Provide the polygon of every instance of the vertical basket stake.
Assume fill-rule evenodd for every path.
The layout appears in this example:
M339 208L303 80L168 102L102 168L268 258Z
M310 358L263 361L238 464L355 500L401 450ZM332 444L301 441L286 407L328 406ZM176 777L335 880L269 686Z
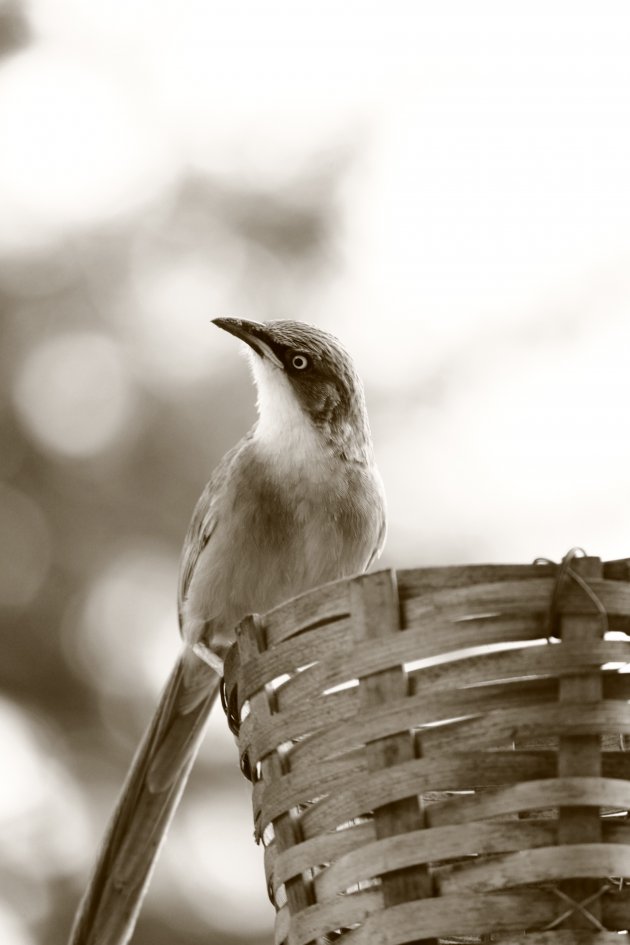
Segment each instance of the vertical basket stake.
M395 573L385 571L359 577L351 583L350 596L355 643L359 646L369 645L371 640L383 640L387 635L400 633L400 610ZM412 900L430 897L432 893L431 877L426 866L415 866L393 871L382 876L384 904L388 907ZM396 666L360 679L359 698L361 707L367 709L402 698L408 693L408 679L403 666ZM373 812L376 834L378 839L423 828L424 820L419 799L414 796L378 808ZM388 737L376 739L365 744L368 771L373 772L412 760L415 756L414 738L411 732L401 732Z
M602 773L601 739L599 735L565 735L559 737L558 754L558 777L600 777ZM602 843L602 827L599 807L580 806L560 808L558 816L558 844ZM566 586L573 597L585 605L581 613L565 611L561 617L560 633L563 644L579 646L604 636L601 614L594 612L586 594L575 597L579 592L575 583L566 578ZM574 704L602 701L603 696L602 675L598 667L596 670L562 677L559 684L559 701ZM562 891L578 903L595 894L602 884L602 880L587 878L566 880L561 885ZM572 559L571 568L587 582L602 577L602 564L599 558L586 557ZM558 928L571 929L593 929L593 924L586 915L576 909ZM596 920L601 920L601 906L599 898L588 904L588 910Z

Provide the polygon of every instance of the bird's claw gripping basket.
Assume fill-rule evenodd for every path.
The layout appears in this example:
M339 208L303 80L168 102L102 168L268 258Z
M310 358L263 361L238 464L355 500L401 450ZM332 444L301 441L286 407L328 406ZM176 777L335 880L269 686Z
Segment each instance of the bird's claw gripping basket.
M624 735L630 730L630 676L623 672L630 655L630 564L569 555L561 565L451 567L378 573L338 582L294 599L263 617L247 618L226 661L226 702L239 729L242 766L252 779L255 833L264 842L268 889L277 911L275 941L294 945L343 939L344 945L392 945L423 940L548 945L617 943L630 925L630 837L630 753L625 753Z

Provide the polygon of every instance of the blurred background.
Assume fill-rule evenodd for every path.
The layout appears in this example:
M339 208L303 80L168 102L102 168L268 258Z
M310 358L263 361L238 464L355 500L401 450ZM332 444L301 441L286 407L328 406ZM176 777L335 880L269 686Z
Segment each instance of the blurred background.
M195 499L218 459L255 418L253 389L237 342L209 324L216 315L301 318L337 332L355 355L366 386L377 453L389 496L390 526L384 566L558 558L575 543L604 558L630 556L628 403L630 398L630 12L625 2L350 2L220 0L0 0L0 724L4 761L0 787L0 940L6 945L62 943L125 770L177 650L176 583L179 551ZM220 711L214 714L207 743L171 832L134 938L135 945L261 945L272 942L273 911L266 899L261 852L253 843L249 792Z

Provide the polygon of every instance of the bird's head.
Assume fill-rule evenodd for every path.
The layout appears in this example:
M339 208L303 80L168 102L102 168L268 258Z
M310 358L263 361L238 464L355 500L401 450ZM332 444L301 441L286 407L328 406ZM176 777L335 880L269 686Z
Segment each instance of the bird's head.
M216 318L213 323L247 343L250 350L250 361L258 391L259 419L256 432L259 439L274 444L301 437L305 443L310 437L314 444L339 454L350 460L365 462L371 459L371 440L361 380L350 356L335 337L322 329L298 321L280 320L263 323L233 318Z

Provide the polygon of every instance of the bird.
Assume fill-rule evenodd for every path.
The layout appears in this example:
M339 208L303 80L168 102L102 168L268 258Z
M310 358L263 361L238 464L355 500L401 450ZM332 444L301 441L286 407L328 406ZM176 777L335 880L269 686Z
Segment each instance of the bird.
M256 321L220 316L213 323L245 343L257 393L257 419L251 430L221 459L195 506L181 554L178 587L178 609L182 648L155 712L136 751L73 923L68 945L123 945L131 938L155 863L201 742L209 713L220 687L224 657L235 637L235 627L248 614L263 613L311 588L367 570L382 551L386 534L386 502L382 481L376 465L362 382L352 359L336 337L319 327L295 320Z

